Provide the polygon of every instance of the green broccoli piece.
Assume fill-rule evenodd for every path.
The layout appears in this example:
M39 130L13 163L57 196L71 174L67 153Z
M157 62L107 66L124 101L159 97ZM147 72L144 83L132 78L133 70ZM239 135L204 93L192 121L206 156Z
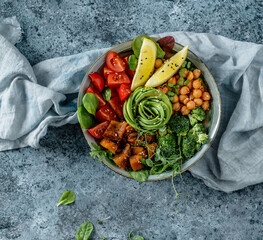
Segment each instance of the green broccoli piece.
M164 136L164 135L158 137L158 149L160 149L160 154L166 157L169 157L175 154L176 154L176 138L174 134L170 133L169 133Z
M196 150L199 151L201 150L201 147L202 145L198 143L196 145Z
M205 131L204 127L201 123L197 123L197 125L196 123L192 129L190 129L189 134L195 135L196 136L201 133L204 133Z
M191 111L191 116L197 120L199 121L203 121L205 118L205 111L200 107L198 107L194 109Z
M197 138L197 142L198 144L202 144L202 145L208 142L208 135L204 133L199 133L201 134L198 134Z
M198 120L195 118L191 116L193 115L189 114L188 117L189 117L190 125L193 126L197 123L198 123Z
M178 115L173 115L170 120L168 124L172 132L174 132L178 134L178 135L185 136L189 130L189 120L186 116Z
M188 134L187 136L183 138L182 146L182 150L183 154L187 159L191 158L194 154L196 150L196 143L195 136L191 134Z

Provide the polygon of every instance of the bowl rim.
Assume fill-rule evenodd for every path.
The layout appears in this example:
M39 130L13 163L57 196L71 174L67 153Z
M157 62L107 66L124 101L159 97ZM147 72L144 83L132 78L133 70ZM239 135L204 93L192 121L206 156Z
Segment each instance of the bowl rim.
M197 60L201 62L206 69L210 74L213 81L216 87L218 93L219 101L219 114L217 126L213 137L210 141L206 149L201 156L198 157L195 162L194 162L186 168L179 172L174 175L164 177L156 179L147 179L148 182L154 181L158 181L168 179L173 177L186 171L196 164L205 154L210 148L213 142L217 135L221 121L222 105L220 92L218 86L214 77L204 62L193 52L189 49L188 49L197 59ZM88 69L84 77L83 78L79 89L77 103L77 107L79 107L80 99L80 90L82 87L84 83L84 81L92 68L98 61L108 53L112 51L119 46L125 43L127 43L133 40L134 39L130 39L130 40L125 41L118 44L109 49L98 57ZM116 173L130 179L134 179L131 176L122 174L122 173L117 171L113 168L111 166L107 161L103 160L102 163L105 165L110 169ZM84 132L84 129L79 125L86 140L91 149L93 147L87 138ZM178 45L183 48L184 47L181 43L175 42L176 45ZM151 37L157 40L161 38L155 37Z

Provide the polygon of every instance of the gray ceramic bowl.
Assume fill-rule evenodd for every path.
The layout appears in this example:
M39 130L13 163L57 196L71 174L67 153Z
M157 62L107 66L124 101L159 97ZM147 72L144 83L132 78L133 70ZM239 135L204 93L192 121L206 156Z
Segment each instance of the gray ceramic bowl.
M201 70L203 77L208 88L212 96L212 99L210 105L210 109L208 112L205 122L205 127L208 129L209 141L207 144L203 145L201 150L195 154L192 158L188 160L183 164L181 168L181 172L185 171L195 164L205 153L211 145L217 133L219 127L221 115L221 103L220 94L215 80L205 64L192 52L189 49L187 59L191 61L197 68ZM131 53L132 41L133 40L129 40L118 45L112 48L108 51L101 55L92 65L89 69L83 80L79 91L78 102L78 106L82 104L82 99L86 91L90 84L90 80L88 74L92 72L98 72L102 73L102 70L104 66L107 53L111 51L114 51L118 53L122 56L125 56ZM172 177L172 171L168 171L158 175L150 175L147 181L161 180ZM116 166L109 163L104 159L103 163L111 169L116 172L122 175L130 178L130 175L125 171ZM91 142L97 143L94 138L87 130L82 129L84 135L87 141L92 149ZM180 51L184 47L176 42L173 51L176 52Z

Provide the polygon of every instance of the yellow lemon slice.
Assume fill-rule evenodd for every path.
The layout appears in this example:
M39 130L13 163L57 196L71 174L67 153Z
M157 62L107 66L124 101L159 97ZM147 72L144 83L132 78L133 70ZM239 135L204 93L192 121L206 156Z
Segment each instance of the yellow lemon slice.
M144 38L143 43L141 47L138 63L134 77L132 83L131 90L133 91L138 87L144 85L147 80L149 79L153 72L156 58L157 50L156 44L151 40Z
M190 45L188 45L184 47L184 48L169 59L165 61L163 65L159 68L157 70L146 83L145 86L146 87L156 87L164 83L172 77L178 70L186 59L189 46Z

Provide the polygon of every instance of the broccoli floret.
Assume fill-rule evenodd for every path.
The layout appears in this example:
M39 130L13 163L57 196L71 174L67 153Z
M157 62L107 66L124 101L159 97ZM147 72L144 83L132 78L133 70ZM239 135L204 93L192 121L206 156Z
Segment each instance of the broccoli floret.
M159 136L158 141L158 149L160 149L161 156L162 155L167 157L171 157L169 156L176 154L176 138L174 134L170 133L169 133L164 136Z
M189 114L188 116L190 121L190 125L193 126L197 123L198 123L198 120L195 118L191 116L193 115Z
M189 134L196 135L196 136L201 133L204 133L205 131L205 130L202 124L201 123L197 123L197 125L196 123L192 129L190 129Z
M189 130L189 120L186 116L178 115L173 115L168 123L171 130L173 132L177 133L178 135L185 136Z
M182 149L182 151L184 155L187 159L191 158L194 154L196 149L196 141L194 135L190 134L187 135L187 136L183 138Z
M200 107L198 107L194 109L191 111L191 116L197 120L199 121L203 121L205 118L205 111Z
M199 151L201 150L201 147L202 145L198 143L196 145L196 150Z
M199 135L198 133L197 139L197 143L200 144L204 144L208 142L208 135L204 133L200 133Z

